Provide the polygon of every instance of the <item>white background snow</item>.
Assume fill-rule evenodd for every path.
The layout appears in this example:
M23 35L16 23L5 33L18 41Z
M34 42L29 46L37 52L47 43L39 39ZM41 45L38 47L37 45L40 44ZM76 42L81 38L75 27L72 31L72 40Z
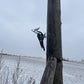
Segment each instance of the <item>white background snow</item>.
M39 58L22 56L20 62L20 67L18 68L22 69L22 71L20 75L19 74L19 78L18 81L23 75L24 77L27 76L28 78L31 77L34 79L35 79L35 84L40 84L41 78L43 74L45 67L46 63L44 58ZM64 84L84 84L84 65L83 63L75 62L63 62L63 80ZM0 72L0 76L2 71L5 70L3 71L5 71L6 74L6 71L8 69L6 69L4 70L4 66L5 68L5 66L9 67L9 73L10 71L9 75L10 73L9 77L10 76L9 84L12 84L11 79L12 81L11 75L14 71L17 65L17 62L19 57L15 56L11 56L3 55L3 65L4 65L2 69L3 70ZM26 84L25 82L24 84Z

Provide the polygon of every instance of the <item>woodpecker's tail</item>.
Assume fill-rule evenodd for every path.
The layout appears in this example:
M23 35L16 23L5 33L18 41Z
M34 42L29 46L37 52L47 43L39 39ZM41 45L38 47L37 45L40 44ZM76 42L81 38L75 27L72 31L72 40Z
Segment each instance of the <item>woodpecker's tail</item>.
M41 49L42 47L45 52L45 48L43 44L43 41L40 41Z

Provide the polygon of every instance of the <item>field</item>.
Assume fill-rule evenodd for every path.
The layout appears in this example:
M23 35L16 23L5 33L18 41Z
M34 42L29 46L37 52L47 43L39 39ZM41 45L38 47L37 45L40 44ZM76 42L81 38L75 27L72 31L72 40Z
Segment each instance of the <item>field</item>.
M0 61L0 84L14 84L14 82L18 84L40 84L40 81L45 68L45 65L46 63L44 58L39 58L23 56L7 55L2 55L2 57ZM84 65L83 63L75 62L68 62L64 61L63 64L63 80L64 84L84 84Z

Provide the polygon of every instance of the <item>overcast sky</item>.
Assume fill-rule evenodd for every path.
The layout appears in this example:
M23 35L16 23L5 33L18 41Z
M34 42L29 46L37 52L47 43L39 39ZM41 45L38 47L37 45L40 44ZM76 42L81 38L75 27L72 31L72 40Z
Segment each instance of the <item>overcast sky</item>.
M0 50L3 49L4 49L4 52L7 53L21 55L31 56L40 57L44 57L46 56L46 52L44 52L41 48L38 40L36 36L36 35L30 30L38 27L40 27L40 30L45 33L47 25L46 26L47 20L47 0L0 0ZM61 11L62 29L62 50L63 56L64 58L68 58L74 60L79 60L84 59L84 39L84 0L61 0ZM46 38L44 41L45 46L46 48Z

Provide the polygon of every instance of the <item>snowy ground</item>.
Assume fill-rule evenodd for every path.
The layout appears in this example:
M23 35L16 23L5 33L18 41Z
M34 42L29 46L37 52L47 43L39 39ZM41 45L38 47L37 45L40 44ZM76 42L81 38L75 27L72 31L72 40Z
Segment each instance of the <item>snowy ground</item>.
M35 78L35 84L40 84L40 82L43 72L45 68L45 59L39 58L29 57L23 56L25 57L21 57L20 64L20 69L22 69L22 71L19 76L19 77L24 76L25 78L25 76L29 77L33 77L34 80ZM80 63L68 62L63 62L63 80L64 84L84 84L84 64ZM11 56L3 55L3 62L4 64L2 65L9 67L9 71L10 73L8 74L12 74L16 68L18 60L18 57L16 56ZM10 77L11 80L11 75L9 75ZM11 82L9 83L11 84Z
M64 84L84 84L84 64L79 63L67 62L63 62L64 67L63 70L63 78Z

